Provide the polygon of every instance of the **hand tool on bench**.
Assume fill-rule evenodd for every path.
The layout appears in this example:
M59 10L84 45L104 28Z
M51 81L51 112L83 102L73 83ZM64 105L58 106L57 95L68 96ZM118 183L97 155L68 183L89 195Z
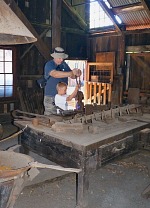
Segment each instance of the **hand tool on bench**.
M31 121L34 122L36 118L37 121L38 119L38 123L45 126L52 126L50 125L54 124L54 120L53 122L48 116L37 114L26 112L18 110L14 110L12 113L12 115L14 118L15 119L22 119L27 121Z

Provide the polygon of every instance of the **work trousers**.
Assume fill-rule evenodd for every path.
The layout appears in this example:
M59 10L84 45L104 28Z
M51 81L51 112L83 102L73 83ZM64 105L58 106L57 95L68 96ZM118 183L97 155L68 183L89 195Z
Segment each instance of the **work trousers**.
M44 96L44 109L45 107L44 115L50 115L57 114L57 111L54 100L54 97L46 96Z

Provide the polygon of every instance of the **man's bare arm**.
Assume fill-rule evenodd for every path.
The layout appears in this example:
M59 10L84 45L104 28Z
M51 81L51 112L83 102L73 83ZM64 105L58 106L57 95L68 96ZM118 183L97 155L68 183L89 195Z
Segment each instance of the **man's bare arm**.
M66 100L66 101L70 101L76 96L78 91L80 87L78 84L72 94L67 97Z
M55 78L62 78L71 77L72 79L73 75L73 72L72 71L68 72L59 71L55 70L52 70L49 75Z
M76 77L77 75L77 77L81 75L81 70L77 69L73 69L72 71L66 72L54 70L51 71L49 75L55 78L62 78L69 77L73 79L77 78Z

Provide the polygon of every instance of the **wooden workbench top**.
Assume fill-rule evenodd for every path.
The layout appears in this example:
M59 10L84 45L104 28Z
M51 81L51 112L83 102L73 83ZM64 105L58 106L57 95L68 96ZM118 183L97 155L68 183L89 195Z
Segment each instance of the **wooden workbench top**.
M101 121L94 121L93 123L83 124L83 132L81 133L67 132L55 132L51 127L47 127L42 125L34 126L33 125L31 121L16 120L15 119L14 124L20 128L24 128L26 126L30 128L33 131L37 132L42 133L47 136L49 136L45 138L50 138L50 137L56 140L61 143L65 144L67 146L76 146L77 149L82 149L89 146L96 144L100 145L104 145L122 139L131 134L135 131L139 131L144 128L148 127L149 122L147 121L150 121L149 118L145 118L140 116L139 118L140 120L130 117L130 119L128 119L120 121L117 119L110 123L106 123ZM89 133L89 127L91 126L97 126L98 132L94 133Z

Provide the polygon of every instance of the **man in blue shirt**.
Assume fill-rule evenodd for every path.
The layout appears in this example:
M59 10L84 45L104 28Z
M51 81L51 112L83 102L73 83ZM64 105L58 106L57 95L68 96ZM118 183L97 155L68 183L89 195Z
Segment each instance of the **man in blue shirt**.
M45 109L44 114L47 115L56 114L57 110L55 106L54 100L55 96L57 93L56 87L59 82L66 82L64 83L68 84L68 77L75 79L75 78L80 76L81 74L81 70L79 69L75 69L71 70L70 68L64 60L65 59L69 56L66 53L65 55L64 49L60 47L56 47L51 55L53 58L53 60L48 61L45 65L44 71L44 75L47 80L47 83L44 90L44 107Z

